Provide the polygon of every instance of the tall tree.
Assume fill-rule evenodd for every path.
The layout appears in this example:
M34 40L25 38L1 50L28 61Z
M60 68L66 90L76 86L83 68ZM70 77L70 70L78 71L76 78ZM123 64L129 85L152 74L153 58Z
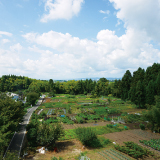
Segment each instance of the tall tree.
M155 93L155 85L153 80L149 81L149 83L147 87L146 88L146 103L150 105L154 104L154 101L155 97L154 99Z
M132 76L129 70L127 70L122 79L121 84L121 89L122 91L121 96L122 100L126 100L128 98L128 94L130 89L131 84Z
M145 104L145 91L143 82L142 82L139 80L136 86L135 102L136 106L137 104L139 108L144 108Z

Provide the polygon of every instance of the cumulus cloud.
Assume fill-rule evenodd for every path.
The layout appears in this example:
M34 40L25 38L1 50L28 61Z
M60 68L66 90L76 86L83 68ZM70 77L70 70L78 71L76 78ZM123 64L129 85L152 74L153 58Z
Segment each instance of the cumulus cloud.
M21 43L18 43L12 46L10 46L10 50L14 52L14 51L18 51L18 52L22 50L23 47L19 44Z
M33 64L43 64L44 68L49 72L55 72L61 74L65 76L70 76L74 73L79 74L81 73L94 76L113 76L121 77L128 68L133 71L140 66L145 68L155 62L155 60L160 59L160 50L154 49L153 45L149 44L150 38L148 38L146 32L141 32L136 30L132 28L128 28L125 34L119 37L115 33L115 31L107 30L101 30L97 35L97 42L94 42L87 39L79 39L78 37L74 37L68 33L65 34L53 31L41 34L35 33L28 33L23 36L26 40L34 44L40 47L35 47L29 48L29 49L35 52L41 53L41 57L38 62L36 60ZM34 62L31 60L25 63L27 67L33 68L29 64ZM42 46L49 48L45 50L38 49Z
M3 35L11 37L12 35L13 34L8 32L2 31L0 31L0 37Z
M128 28L133 28L140 31L146 32L147 36L151 38L156 41L160 41L160 32L159 28L160 24L160 1L158 0L136 0L132 1L124 0L118 1L120 0L108 0L113 3L115 8L116 9L118 10L116 15L118 19L122 20L125 24L125 27Z
M10 40L8 39L2 39L2 43L4 44L10 42Z
M49 13L46 13L42 16L41 21L42 22L48 22L49 20L64 19L68 20L72 18L74 15L78 15L79 11L80 13L82 2L83 4L84 0L55 0L53 3L53 0L47 0L45 4L45 11Z
M24 73L25 74L23 71L23 67L22 62L18 53L14 53L9 50L6 50L0 49L0 66L1 70L0 71L0 75L13 74L19 75Z

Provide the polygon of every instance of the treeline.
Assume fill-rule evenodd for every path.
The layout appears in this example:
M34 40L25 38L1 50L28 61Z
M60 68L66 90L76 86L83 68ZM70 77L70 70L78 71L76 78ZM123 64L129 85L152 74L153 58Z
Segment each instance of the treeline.
M25 91L24 93L26 94L30 92L34 92L38 93L45 92L49 92L59 94L70 94L74 95L79 94L85 94L90 93L94 96L106 95L111 94L112 88L113 88L112 81L111 83L105 78L99 78L101 79L97 82L90 79L75 81L76 80L72 80L65 82L60 82L58 81L54 83L54 82L51 78L49 81L45 80L44 81L40 80L33 79L26 77L11 75L3 75L0 79L0 91L3 92L9 91L10 92L14 92L23 90Z
M134 72L133 71L133 76L129 70L128 69L122 78L122 80L116 81L115 81L112 92L113 96L115 96L120 98L123 100L130 100L134 103L140 108L145 108L148 106L155 105L155 96L160 96L160 64L156 63L155 63L151 66L150 66L145 70L141 68L138 68L138 70Z
M140 108L144 108L148 105L155 105L155 95L160 96L160 64L156 63L155 63L151 66L150 66L145 70L141 68L140 68L132 74L128 69L121 80L115 80L115 82L110 82L105 78L100 78L99 81L94 81L90 79L75 81L76 80L72 80L65 82L58 82L60 81L54 82L51 78L49 81L45 80L45 81L33 79L26 77L12 75L7 76L7 75L1 77L0 80L0 91L4 92L5 91L18 91L24 89L26 94L30 92L35 92L40 94L42 92L50 92L51 94L49 95L60 94L70 94L74 95L79 94L86 94L90 93L93 97L103 96L107 96L111 94L116 97L120 98L125 101L126 100L130 100L134 103Z
M28 89L29 86L34 80L30 78L22 76L10 75L3 75L0 79L0 91L3 92L8 91L13 92L24 89Z

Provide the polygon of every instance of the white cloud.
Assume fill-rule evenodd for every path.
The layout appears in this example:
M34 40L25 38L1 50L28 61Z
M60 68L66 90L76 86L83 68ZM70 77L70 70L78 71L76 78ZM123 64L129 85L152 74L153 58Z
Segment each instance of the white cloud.
M105 14L110 14L110 11L108 10L105 11L101 10L98 12Z
M2 43L4 44L10 42L10 40L8 39L2 39Z
M18 43L12 46L10 46L10 50L14 52L15 51L21 52L19 51L21 51L23 47L19 44L21 43Z
M120 0L110 0L114 5L115 9L119 10L118 11L116 15L118 19L122 20L125 24L125 27L128 28L128 27L131 28L141 31L146 32L147 36L151 38L156 41L160 41L160 28L159 30L160 22L160 0L137 0L132 1L124 0L118 1Z
M0 75L13 74L14 74L18 75L23 74L23 66L20 58L18 53L14 53L8 50L6 50L0 49L0 66L1 70L0 71Z
M45 7L45 11L49 13L46 13L42 16L41 21L42 22L48 22L49 20L64 19L68 20L72 18L74 15L78 15L79 11L80 13L82 2L83 4L84 0L55 0L53 3L53 0L46 0Z
M40 47L36 47L28 48L32 51L37 52L41 54L41 58L37 61L28 60L25 65L32 69L35 67L31 67L30 63L33 63L40 67L36 70L40 70L41 66L43 66L43 69L49 72L55 72L58 76L63 75L64 77L68 76L73 77L74 72L74 76L81 75L81 74L91 76L108 76L121 77L128 68L132 71L136 70L140 66L145 68L160 59L160 51L156 49L155 50L151 44L149 44L150 38L148 38L146 32L142 32L135 30L129 27L125 34L119 37L115 33L115 31L105 30L101 30L97 35L97 42L94 42L87 39L79 39L78 37L74 37L68 33L65 34L53 31L41 34L35 33L28 33L22 37L34 44L38 44ZM41 46L47 47L47 50L41 50Z
M3 35L5 35L11 37L12 35L13 34L8 32L2 31L0 31L0 36Z

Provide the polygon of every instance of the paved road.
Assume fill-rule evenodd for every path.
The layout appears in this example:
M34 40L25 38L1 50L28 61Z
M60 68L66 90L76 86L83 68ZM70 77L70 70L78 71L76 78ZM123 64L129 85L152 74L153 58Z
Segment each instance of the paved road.
M18 154L18 158L20 155L20 154L24 138L26 131L26 126L29 122L30 118L32 114L38 107L42 102L44 97L46 96L44 95L41 96L43 97L39 99L36 105L37 106L34 106L31 108L29 110L23 118L23 121L20 126L20 131L15 133L15 134L9 145L8 150L12 152L17 152Z

